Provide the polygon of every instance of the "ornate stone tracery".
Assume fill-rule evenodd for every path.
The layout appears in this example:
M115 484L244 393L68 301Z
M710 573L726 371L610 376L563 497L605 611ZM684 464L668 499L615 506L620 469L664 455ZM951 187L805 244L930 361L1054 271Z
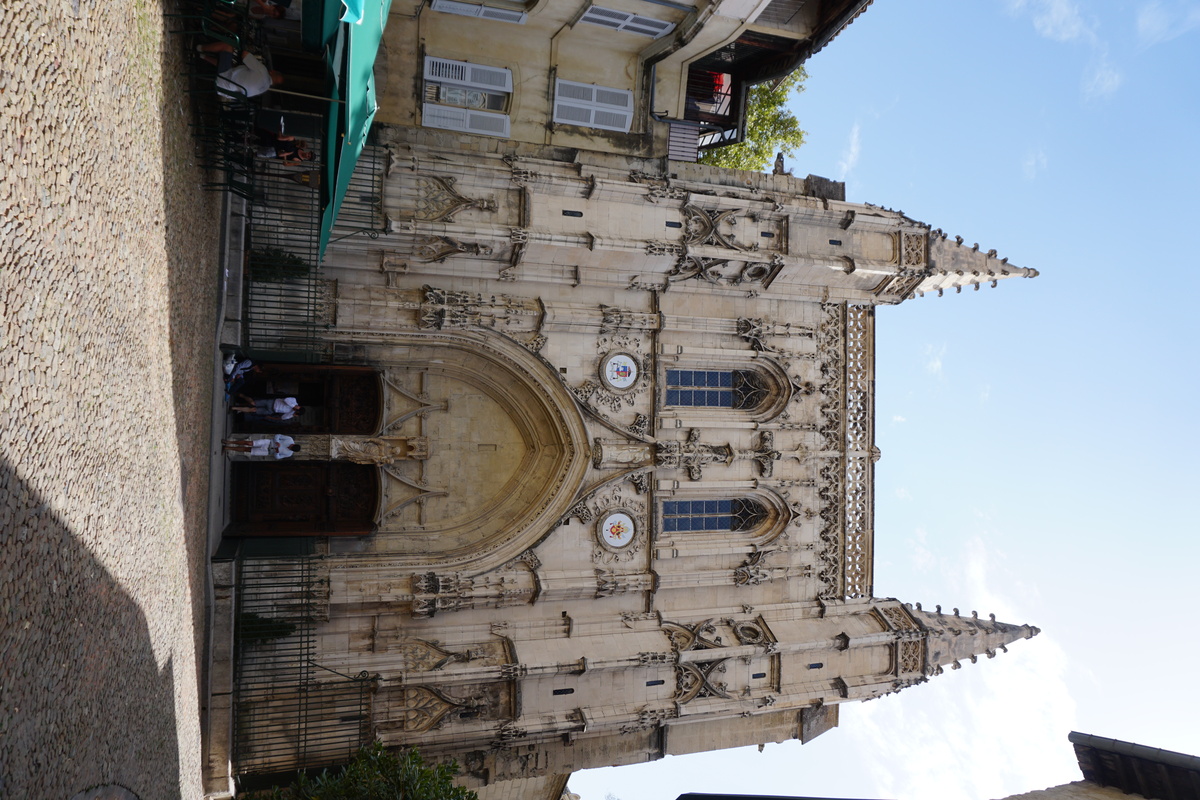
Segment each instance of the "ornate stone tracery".
M474 199L465 197L455 189L456 179L452 176L441 176L418 174L415 178L419 190L412 219L423 222L452 222L455 214L464 210L475 208L485 211L495 211L497 207L496 201L489 199Z
M821 597L870 597L872 532L871 497L874 459L871 378L873 370L873 312L870 307L823 304L825 318L819 328L817 343L822 381L818 388L825 400L821 407L820 431L826 451L838 454L819 468L818 494L822 526L819 532L821 565L818 575L824 586Z
M731 233L722 232L722 225L736 226L738 213L742 213L742 209L705 209L689 203L683 206L684 219L684 242L688 245L714 246L743 252L757 250L759 245L755 243L745 247L737 242Z
M418 239L414 244L414 260L424 263L441 263L449 257L460 254L475 255L490 255L494 252L491 246L475 243L461 241L449 236L428 236Z
M699 429L691 429L685 441L666 441L657 443L655 453L656 465L662 468L686 470L690 480L697 481L702 479L704 466L716 463L731 464L735 457L734 449L728 445L713 445L701 443Z

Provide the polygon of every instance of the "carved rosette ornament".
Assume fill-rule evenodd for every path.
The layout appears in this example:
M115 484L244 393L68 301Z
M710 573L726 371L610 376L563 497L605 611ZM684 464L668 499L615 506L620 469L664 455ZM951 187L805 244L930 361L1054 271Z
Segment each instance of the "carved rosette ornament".
M602 565L632 562L638 554L644 551L648 527L646 512L646 502L636 494L629 491L628 484L618 483L609 485L576 503L568 513L564 520L574 517L585 523L595 522L592 562Z
M572 392L581 403L596 411L603 407L613 414L619 413L622 409L637 405L647 395L649 382L645 377L649 367L649 360L643 352L644 344L639 336L615 334L600 336L597 341L596 380L587 380L577 386L571 387ZM637 414L634 424L638 424L638 419L645 415Z

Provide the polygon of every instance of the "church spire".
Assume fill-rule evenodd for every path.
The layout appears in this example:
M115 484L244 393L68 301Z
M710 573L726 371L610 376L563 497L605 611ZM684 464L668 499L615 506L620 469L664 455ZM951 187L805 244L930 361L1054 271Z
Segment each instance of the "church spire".
M950 238L938 228L929 234L929 259L928 274L917 287L916 292L920 295L935 291L939 296L950 290L961 292L966 288L977 290L983 285L996 286L999 280L1016 277L1037 278L1038 270L1009 265L1007 258L998 258L996 249L981 251L978 242L967 246L961 236Z
M974 611L968 616L962 616L956 607L951 613L943 613L940 605L932 612L924 610L918 605L908 610L927 634L925 666L926 674L940 674L946 666L957 670L964 659L975 663L979 656L994 657L999 652L1007 652L1007 645L1019 639L1029 639L1041 632L1039 628L1028 625L1018 625L996 621L994 613L983 619Z

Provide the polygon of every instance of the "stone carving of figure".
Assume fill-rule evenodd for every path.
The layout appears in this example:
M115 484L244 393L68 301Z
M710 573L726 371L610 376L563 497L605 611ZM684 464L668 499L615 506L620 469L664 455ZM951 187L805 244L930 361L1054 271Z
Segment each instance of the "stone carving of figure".
M593 446L593 463L596 468L606 467L637 466L650 465L652 456L652 446L648 444L638 443L616 442L596 439Z
M712 445L701 443L699 431L692 428L685 442L671 441L658 443L656 447L656 462L659 467L687 470L690 480L701 480L704 466L713 463L722 463L727 465L733 461L735 456L733 449L728 445Z
M429 457L428 440L424 437L331 437L330 457L334 459L346 460L361 464L388 465L400 460L416 459L420 460Z

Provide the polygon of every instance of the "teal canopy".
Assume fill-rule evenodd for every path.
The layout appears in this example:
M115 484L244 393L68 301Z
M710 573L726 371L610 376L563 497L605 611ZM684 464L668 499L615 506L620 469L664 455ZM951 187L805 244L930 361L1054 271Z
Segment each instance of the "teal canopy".
M320 233L319 252L322 259L336 219L348 189L355 165L364 147L377 108L376 101L373 68L389 13L391 0L325 0L343 12L343 19L351 19L360 14L358 22L340 22L327 51L333 82L324 154L325 170L321 184L322 215Z

